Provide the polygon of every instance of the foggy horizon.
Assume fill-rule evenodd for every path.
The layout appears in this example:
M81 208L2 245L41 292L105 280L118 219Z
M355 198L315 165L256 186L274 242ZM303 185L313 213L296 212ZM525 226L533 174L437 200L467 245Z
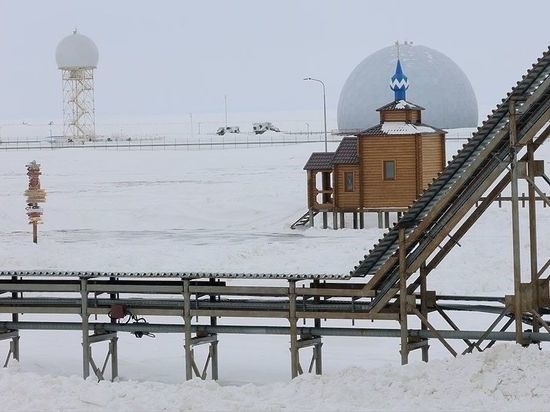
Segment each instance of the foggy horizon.
M548 46L548 29L545 21L550 10L550 3L537 0L530 3L538 7L539 13L529 15L529 34L512 32L509 27L517 27L517 5L511 1L463 2L450 3L431 0L416 4L400 1L384 4L355 1L334 2L294 1L288 0L270 3L248 1L195 3L130 1L82 3L64 0L49 2L29 1L5 2L1 5L0 47L3 63L0 67L0 119L60 118L62 109L61 74L56 65L54 56L57 43L76 28L95 42L99 50L99 63L95 75L96 117L155 115L181 115L191 113L223 113L224 95L228 96L232 112L274 112L318 110L322 105L320 85L302 81L303 77L313 76L326 82L329 117L334 118L341 89L351 71L368 55L399 40L434 48L454 60L468 76L476 93L482 122L489 107L494 107Z

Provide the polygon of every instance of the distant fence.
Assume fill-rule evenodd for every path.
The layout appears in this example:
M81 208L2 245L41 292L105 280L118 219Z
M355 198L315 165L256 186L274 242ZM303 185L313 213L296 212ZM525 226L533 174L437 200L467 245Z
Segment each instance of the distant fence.
M116 150L151 150L192 150L215 149L246 148L324 142L324 136L296 134L297 135L269 136L237 136L233 137L225 136L214 136L184 139L165 139L161 138L152 140L126 140L78 142L68 142L64 141L52 142L33 140L0 141L0 151L21 150L51 150L71 148L75 149ZM338 143L341 138L329 138L328 141L332 143Z
M511 202L513 197L509 196L505 196L499 195L498 197L493 200L493 202L497 202L498 203L498 207L501 208L503 202ZM518 196L518 201L522 203L520 203L521 207L526 207L526 202L530 201L529 200L529 197L524 194L526 193L522 193L521 196ZM543 207L546 208L547 204L542 197L536 195L535 200L536 201L540 201L543 203ZM486 200L486 197L481 197L479 201L477 202L476 203L476 208L479 204L479 202ZM547 193L544 193L544 196L547 197Z

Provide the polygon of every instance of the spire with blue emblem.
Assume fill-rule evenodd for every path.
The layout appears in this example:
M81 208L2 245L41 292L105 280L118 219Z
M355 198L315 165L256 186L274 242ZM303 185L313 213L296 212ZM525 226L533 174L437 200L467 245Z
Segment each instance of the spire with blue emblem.
M391 78L390 87L394 92L395 97L395 101L406 100L406 91L409 86L408 79L403 72L400 61L398 57L395 73Z

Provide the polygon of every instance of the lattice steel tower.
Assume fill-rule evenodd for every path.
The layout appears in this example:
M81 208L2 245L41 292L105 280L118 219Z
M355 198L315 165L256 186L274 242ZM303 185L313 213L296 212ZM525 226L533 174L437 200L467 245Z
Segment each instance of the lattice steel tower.
M98 48L90 38L79 33L75 29L72 34L61 40L56 49L56 60L58 67L62 72L63 94L63 108L64 136L67 141L76 142L95 141L94 75L94 71L98 62Z

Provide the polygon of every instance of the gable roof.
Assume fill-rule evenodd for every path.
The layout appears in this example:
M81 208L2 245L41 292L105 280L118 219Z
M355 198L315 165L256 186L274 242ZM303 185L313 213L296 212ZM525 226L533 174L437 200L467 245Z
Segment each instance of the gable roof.
M321 170L332 169L332 160L335 154L334 152L313 152L310 157L303 169L306 170Z
M341 141L335 153L334 157L332 161L333 164L358 164L359 162L357 151L357 137L353 136L354 137L344 137Z

